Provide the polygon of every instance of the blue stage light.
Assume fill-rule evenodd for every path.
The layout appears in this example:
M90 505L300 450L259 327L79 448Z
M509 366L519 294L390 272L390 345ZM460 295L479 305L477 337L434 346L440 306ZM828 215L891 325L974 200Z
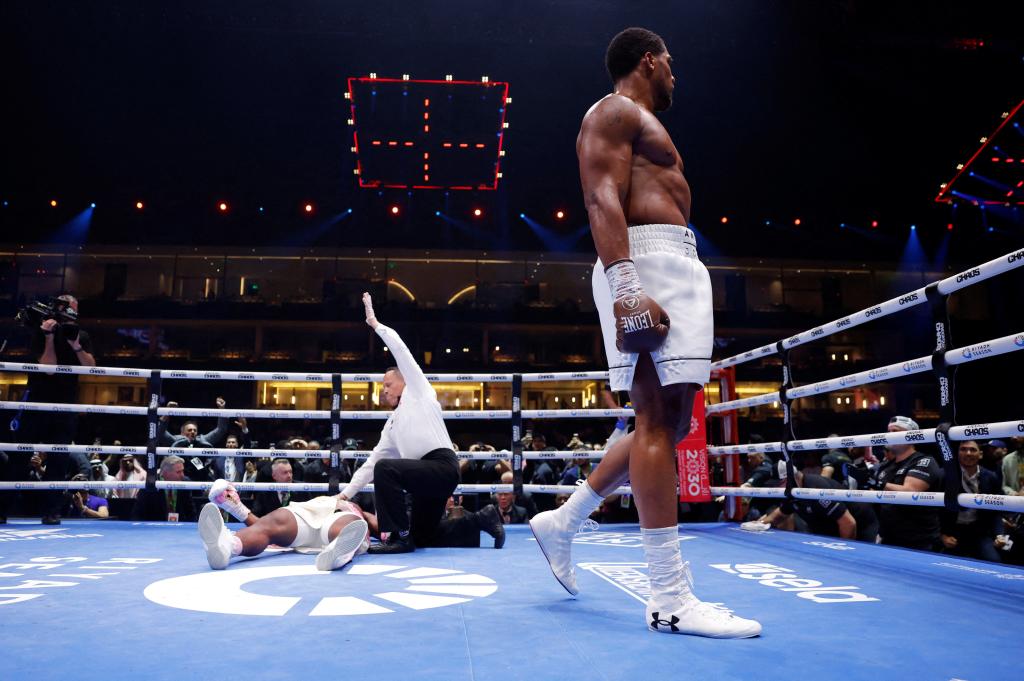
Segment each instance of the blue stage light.
M258 210L261 213L265 212L264 211L264 207L260 206Z
M841 228L839 229L844 229L846 228L846 224L844 223L840 223L839 227Z
M438 210L439 211L435 211L435 216L440 216L441 214L442 213Z
M96 204L95 202L91 202L90 204L90 208L94 209L96 208Z
M990 226L990 227L986 228L989 233L993 233L995 230L995 228Z
M524 213L520 213L519 216L521 219L525 219L525 217L526 217ZM6 206L6 201L5 204Z
M912 225L914 224L910 225L910 230L912 231L916 231L916 225Z
M351 214L353 213L353 209L352 208L348 208L346 212L348 213L346 214Z

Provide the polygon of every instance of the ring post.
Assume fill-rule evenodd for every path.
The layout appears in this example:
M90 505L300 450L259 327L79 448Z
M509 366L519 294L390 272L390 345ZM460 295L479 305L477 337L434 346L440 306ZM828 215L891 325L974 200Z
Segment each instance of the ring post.
M342 379L341 374L335 373L331 376L332 386L331 409L330 417L331 429L330 461L328 475L328 495L335 495L339 494L340 480L341 420L340 410L342 398Z
M782 456L786 462L786 471L787 471L785 492L786 498L793 499L792 490L795 485L795 477L794 466L788 451L788 444L793 438L791 405L792 401L787 394L788 389L792 388L792 372L790 362L790 351L784 347L783 341L778 341L777 348L782 360L783 379L779 391L779 398L783 411L783 419L781 439L780 438Z
M952 345L948 308L948 295L940 293L938 282L927 285L925 293L929 303L935 335L935 346L932 356L932 371L939 389L940 418L935 432L936 442L943 458L944 478L944 506L947 511L958 512L960 508L958 497L962 487L961 471L958 459L949 440L949 429L956 424L955 413L955 368L950 372L945 356Z
M156 450L159 443L160 422L158 415L158 410L162 393L162 379L160 370L153 370L147 382L149 395L149 401L147 413L147 420L148 434L146 452L147 452L146 467L147 474L146 481L146 489L154 490L157 477Z
M512 467L514 492L518 495L522 493L523 480L522 471L523 452L522 445L522 407L521 403L523 382L522 375L517 373L513 375L512 384L512 408L511 412L512 432L512 441L511 445L512 455L511 463Z

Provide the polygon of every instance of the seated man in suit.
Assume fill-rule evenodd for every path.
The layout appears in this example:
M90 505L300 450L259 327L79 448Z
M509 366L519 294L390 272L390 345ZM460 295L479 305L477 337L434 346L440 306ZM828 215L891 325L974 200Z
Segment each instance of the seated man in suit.
M995 538L1002 530L999 512L972 508L961 508L958 513L943 512L940 537L945 553L996 562L1000 560L999 553L994 546ZM992 471L980 466L982 454L980 443L974 440L967 440L959 443L958 456L960 467L962 492L973 495L984 494L999 495L1002 491L1002 485L997 475Z
M195 521L197 517L191 494L185 490L142 489L137 496L131 514L131 520L164 521L174 522L183 521ZM159 479L169 481L184 481L189 479L184 474L185 462L181 457L170 455L164 458L160 466Z
M286 491L276 492L254 492L253 509L257 516L266 516L280 508L288 506L291 501L305 501L305 495L299 495ZM286 458L276 458L267 466L262 466L257 476L257 482L292 483L296 477L294 467L299 464Z

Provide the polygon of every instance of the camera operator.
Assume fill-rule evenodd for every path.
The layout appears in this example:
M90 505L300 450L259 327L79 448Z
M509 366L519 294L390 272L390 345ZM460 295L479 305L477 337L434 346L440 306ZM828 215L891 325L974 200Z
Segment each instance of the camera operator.
M78 326L78 301L72 295L61 295L49 304L35 304L18 315L32 329L31 353L38 364L96 366L90 336ZM77 427L77 414L34 411L26 411L22 416L16 434L18 441L29 443L68 444L73 441ZM28 399L33 402L78 403L78 376L69 374L50 374L31 372L28 377ZM59 525L63 495L60 491L42 492L42 524ZM64 481L67 476L69 456L59 454L48 457L42 480Z
M80 490L69 490L65 495L65 506L64 511L67 516L95 519L102 519L109 518L109 505L106 499L92 494L90 490L82 489ZM80 474L73 476L72 481L88 481L88 476Z

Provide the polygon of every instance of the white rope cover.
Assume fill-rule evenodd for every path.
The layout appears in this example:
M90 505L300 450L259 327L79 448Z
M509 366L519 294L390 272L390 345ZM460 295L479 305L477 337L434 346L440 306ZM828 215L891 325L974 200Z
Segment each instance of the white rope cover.
M935 507L943 506L943 493L924 492L918 493L831 489L793 488L794 498L813 500L824 499L846 502ZM146 482L67 481L41 482L0 482L0 490L13 490L144 489ZM1019 496L959 494L957 498L960 507L1007 511L1024 511L1024 497ZM260 491L324 493L330 489L327 483L239 483L231 483L239 491ZM712 496L747 497L785 499L785 491L782 487L772 488L711 487ZM513 492L513 484L482 485L477 483L457 486L455 494ZM204 491L212 485L208 482L176 481L158 480L155 484L157 489ZM523 491L528 493L571 494L577 487L569 485L523 485ZM615 488L612 494L632 494L630 486ZM364 487L361 491L373 493L373 484Z
M163 379L202 380L263 381L286 381L331 384L332 373L308 372L255 372L191 370L159 370ZM31 363L0 362L0 371L138 378L147 379L152 377L157 370L138 368L108 367L94 367L71 365L50 365ZM429 382L467 383L471 382L510 383L513 379L513 374L503 373L426 373ZM523 382L546 382L572 380L608 380L608 371L528 373L522 374ZM340 373L342 382L381 382L385 375L381 373Z
M161 416L220 418L243 418L250 419L265 418L325 420L331 418L331 412L327 410L238 409L234 408L217 409L174 407L159 407L156 413ZM0 401L0 410L14 410L145 416L148 412L147 407L4 401ZM551 410L522 410L523 418L540 419L633 417L633 409L555 409ZM445 420L492 420L511 419L511 410L449 410L441 412ZM387 411L340 411L340 417L344 420L386 420L393 412Z
M943 506L943 492L903 492L831 489L792 488L793 496L798 499L815 500L826 499L849 503L853 502L897 505L939 507ZM958 494L957 500L960 507L1002 511L1024 511L1024 497L1020 496ZM758 488L712 487L711 494L719 496L769 498L780 499L785 498L785 490L781 488Z
M787 450L792 451L808 451L855 447L915 443L915 444L936 442L935 428L908 431L901 431L812 439L794 440L787 443ZM957 426L951 427L949 431L949 439L953 441L981 438L1000 438L1024 436L1024 420ZM782 452L781 441L753 444L712 446L708 447L709 456L716 456L760 452Z
M931 355L893 364L882 367L793 388L787 390L787 398L795 399L832 392L857 386L879 382L932 370L933 364ZM1017 351L1024 350L1024 333L1018 333L960 348L953 349L945 353L945 362L950 365L956 365ZM720 413L774 402L779 399L780 393L777 391L752 397L709 405L706 409L707 414Z
M926 302L926 286L844 317L795 335L781 341L784 348L789 349L833 334ZM938 282L938 292L946 295L1012 270L1024 266L1024 251L1019 250L994 259L983 264L951 276ZM722 369L778 353L777 343L771 343L749 351L712 363L712 369Z
M310 450L263 449L259 448L253 449L165 447L156 447L156 455L196 456L255 458L286 458L305 459L328 458L332 451L328 449ZM33 443L0 442L0 451L121 455L128 454L146 456L147 448L143 446L126 446L68 445ZM523 458L529 460L550 460L587 458L593 460L604 459L605 450L560 450L556 451L528 451L523 453ZM483 451L479 452L457 451L456 455L458 459L487 461L510 458L513 453L509 450L498 450L493 452ZM339 457L346 460L357 460L366 459L372 454L372 450L340 450Z

